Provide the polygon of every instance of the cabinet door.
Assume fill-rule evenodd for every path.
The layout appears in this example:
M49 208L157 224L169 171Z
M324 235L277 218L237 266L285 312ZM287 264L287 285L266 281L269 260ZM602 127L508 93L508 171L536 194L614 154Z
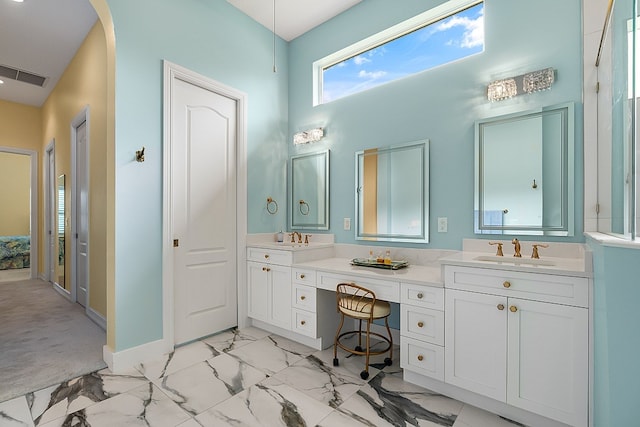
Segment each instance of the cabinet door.
M504 402L506 398L507 318L507 299L504 297L488 295L471 292L446 289L445 294L445 382Z
M580 426L587 425L588 407L588 310L583 308L509 298L508 327L508 386L507 403L548 417L571 425Z
M268 265L261 263L251 262L247 262L248 286L248 316L262 321L269 321L268 309L269 293L269 275L266 269Z
M268 296L269 306L269 314L270 318L269 323L287 329L291 329L291 315L292 311L291 306L291 268L274 265L269 265L268 270L270 278L270 292Z

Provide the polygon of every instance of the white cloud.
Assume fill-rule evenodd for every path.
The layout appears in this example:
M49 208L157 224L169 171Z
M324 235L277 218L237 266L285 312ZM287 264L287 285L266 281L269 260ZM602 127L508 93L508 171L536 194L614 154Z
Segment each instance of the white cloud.
M371 60L367 58L362 56L363 55L359 55L353 58L354 65L355 64L359 66L363 64L371 62Z
M371 79L373 80L378 79L385 76L388 73L385 71L376 71L370 72L363 70L361 70L357 75L361 78Z
M445 31L454 27L459 26L464 27L464 32L461 40L460 41L460 46L468 48L480 46L484 43L484 16L483 11L477 19L471 19L464 17L459 17L455 16L450 19L448 19L436 26L438 31Z

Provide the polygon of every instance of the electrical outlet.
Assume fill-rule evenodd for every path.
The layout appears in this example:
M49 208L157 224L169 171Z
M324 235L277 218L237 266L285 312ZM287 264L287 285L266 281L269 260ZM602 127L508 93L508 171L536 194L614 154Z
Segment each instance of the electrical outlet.
M347 230L351 230L351 218L344 218L343 223L343 229L349 231Z
M438 217L438 230L436 230L440 233L446 233L448 230L448 218L446 217Z

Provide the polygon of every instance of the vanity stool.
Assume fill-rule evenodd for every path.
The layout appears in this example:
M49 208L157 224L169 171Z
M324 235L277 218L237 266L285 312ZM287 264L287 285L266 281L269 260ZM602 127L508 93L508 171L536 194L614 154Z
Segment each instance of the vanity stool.
M336 293L337 301L337 309L341 316L340 324L336 333L334 344L334 354L333 365L338 367L337 348L339 347L352 354L365 355L365 368L360 374L361 378L365 380L370 376L368 370L370 356L382 354L389 352L389 357L384 359L384 363L388 366L392 364L392 352L393 342L391 333L388 323L388 318L390 314L390 304L385 301L377 300L374 292L370 290L352 283L342 283L337 285ZM375 320L384 318L388 337L370 331L371 323ZM358 330L341 332L346 317L358 320L359 326ZM373 335L387 342L384 349L371 351L370 338ZM358 345L353 349L347 347L342 340L356 334L358 335ZM367 339L363 350L362 343L363 333ZM362 321L366 321L366 331L362 330Z

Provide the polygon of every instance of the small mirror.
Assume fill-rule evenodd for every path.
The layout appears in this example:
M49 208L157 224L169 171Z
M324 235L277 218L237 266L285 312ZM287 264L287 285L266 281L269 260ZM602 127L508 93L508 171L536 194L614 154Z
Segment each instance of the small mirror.
M57 231L58 261L55 270L56 280L59 285L64 288L65 286L65 176L64 174L57 177Z
M428 139L398 146L368 149L356 153L356 240L428 243Z
M475 155L476 173L474 227L477 234L499 234L573 236L574 112L573 102L550 107L477 121L475 128Z
M305 229L328 230L329 226L329 150L296 156L291 157L290 182L290 229Z

